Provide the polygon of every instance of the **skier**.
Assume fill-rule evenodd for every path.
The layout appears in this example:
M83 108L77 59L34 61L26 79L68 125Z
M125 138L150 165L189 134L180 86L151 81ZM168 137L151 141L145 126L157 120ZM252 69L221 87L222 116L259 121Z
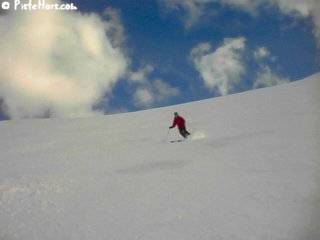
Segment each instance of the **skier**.
M180 134L185 138L187 138L190 134L186 129L185 124L185 120L181 116L180 117L176 111L174 114L174 118L172 126L169 127L169 129L171 129L175 127L177 124Z

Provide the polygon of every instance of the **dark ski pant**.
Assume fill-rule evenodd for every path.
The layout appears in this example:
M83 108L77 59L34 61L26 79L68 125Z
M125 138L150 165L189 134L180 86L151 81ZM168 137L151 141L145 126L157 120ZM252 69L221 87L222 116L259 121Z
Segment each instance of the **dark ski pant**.
M179 133L185 138L189 137L187 136L191 134L185 129L187 128L179 128Z

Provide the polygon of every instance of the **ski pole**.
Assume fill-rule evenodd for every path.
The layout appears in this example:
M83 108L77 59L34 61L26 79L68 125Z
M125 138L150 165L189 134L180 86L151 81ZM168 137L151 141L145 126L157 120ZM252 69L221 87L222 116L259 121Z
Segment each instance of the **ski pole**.
M167 133L165 141L166 141L167 143L169 134L170 130L170 127L167 132Z

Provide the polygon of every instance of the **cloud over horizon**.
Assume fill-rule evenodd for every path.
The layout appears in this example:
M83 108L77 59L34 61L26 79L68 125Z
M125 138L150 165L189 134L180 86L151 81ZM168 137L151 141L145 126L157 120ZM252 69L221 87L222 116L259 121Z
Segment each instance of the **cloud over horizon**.
M291 82L290 81L290 80L286 78L284 78L272 72L272 71L269 66L263 66L261 70L258 72L257 77L257 78L254 83L253 86L254 89L268 87L269 87Z
M0 75L0 96L3 100L6 112L10 118L15 119L30 117L40 117L47 115L58 117L64 117L88 115L100 113L92 108L102 99L104 95L109 93L117 80L126 73L128 61L122 48L123 38L123 30L118 13L115 9L107 8L103 17L96 14L84 14L79 12L61 11L14 11L0 17L0 46L1 50L0 61L2 68Z
M172 86L163 80L158 78L153 78L149 75L154 71L154 67L150 65L146 65L135 72L130 72L128 78L131 84L136 88L133 94L134 105L138 107L149 107L153 105L167 100L180 94L180 92L178 88Z
M273 71L272 70L269 63L271 62L275 62L276 61L276 57L272 55L268 48L264 47L266 46L262 46L257 48L256 49L253 53L253 56L255 60L257 65L259 66L256 75L256 79L254 80L252 88L254 89L268 87L274 86L290 82L290 78L280 76L279 74Z

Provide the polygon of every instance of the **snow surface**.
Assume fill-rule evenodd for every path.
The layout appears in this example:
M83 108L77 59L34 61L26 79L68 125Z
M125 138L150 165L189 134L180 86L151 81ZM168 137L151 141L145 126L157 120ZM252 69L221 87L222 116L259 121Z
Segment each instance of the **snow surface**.
M41 240L54 239L79 240L83 239L102 240L202 240L278 240L320 240L320 74L308 79L271 88L257 90L234 95L181 105L138 112L84 119L58 119L11 121L0 122L0 240ZM174 111L180 112L186 119L192 138L180 143L167 143L166 136ZM168 140L180 139L175 128L169 132Z

